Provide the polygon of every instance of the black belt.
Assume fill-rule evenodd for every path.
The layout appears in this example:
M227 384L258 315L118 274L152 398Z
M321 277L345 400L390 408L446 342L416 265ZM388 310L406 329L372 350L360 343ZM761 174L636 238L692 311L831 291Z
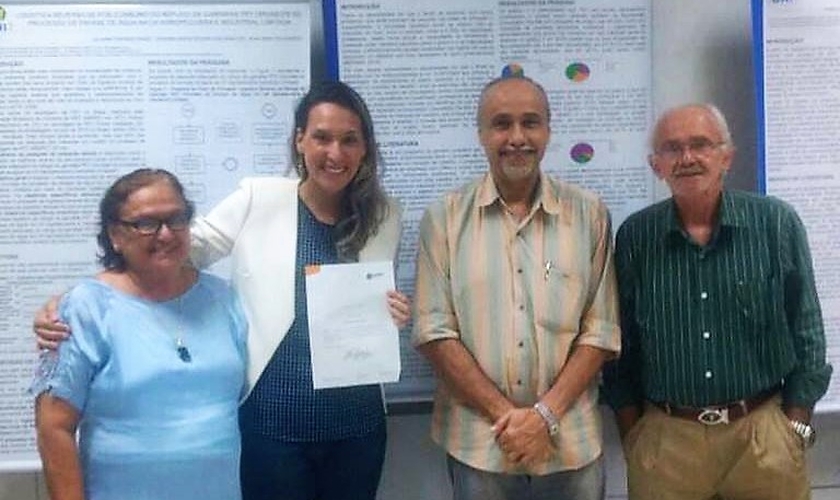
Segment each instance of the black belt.
M781 387L777 385L748 398L729 403L698 408L697 407L677 406L664 402L649 402L660 409L671 416L699 422L708 425L727 424L743 417L779 393Z

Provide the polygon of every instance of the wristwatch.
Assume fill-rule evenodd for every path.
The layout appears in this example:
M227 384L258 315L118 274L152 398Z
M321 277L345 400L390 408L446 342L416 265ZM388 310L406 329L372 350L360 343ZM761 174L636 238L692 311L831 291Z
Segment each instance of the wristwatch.
M809 448L815 444L816 440L816 430L808 423L795 420L790 420L790 424L795 433L799 436L805 448Z
M549 407L540 401L538 401L533 406L536 411L545 422L547 426L549 435L553 437L559 434L560 430L559 422Z

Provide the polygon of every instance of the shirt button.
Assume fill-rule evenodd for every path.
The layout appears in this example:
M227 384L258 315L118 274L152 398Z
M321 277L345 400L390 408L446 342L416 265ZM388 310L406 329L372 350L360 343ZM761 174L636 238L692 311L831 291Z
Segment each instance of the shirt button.
M518 345L520 348L524 346L524 342L522 341L521 340L518 344Z
M704 339L709 339L710 337L710 332L706 331L702 333L702 335Z
M708 293L704 291L705 292L701 292L700 297L705 300L706 299L708 298Z
M522 384L521 380L517 380L517 385L521 386Z
M706 371L705 374L705 378L708 379L712 378L712 372L710 371Z
M520 267L518 270L517 268L517 273L522 274L523 272L523 271Z
M526 308L525 307L524 305L520 305L519 308L520 311L522 311Z

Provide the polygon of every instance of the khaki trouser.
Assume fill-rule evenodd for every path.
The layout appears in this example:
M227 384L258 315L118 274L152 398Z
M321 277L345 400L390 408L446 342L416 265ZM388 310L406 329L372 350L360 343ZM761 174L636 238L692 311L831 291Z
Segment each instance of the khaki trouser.
M647 405L642 419L628 432L623 444L627 463L629 500L706 500L720 498L726 500L806 500L810 498L810 487L805 453L800 439L793 431L780 407L780 397L776 396L746 416L731 423L708 426L701 423L669 416L655 406Z

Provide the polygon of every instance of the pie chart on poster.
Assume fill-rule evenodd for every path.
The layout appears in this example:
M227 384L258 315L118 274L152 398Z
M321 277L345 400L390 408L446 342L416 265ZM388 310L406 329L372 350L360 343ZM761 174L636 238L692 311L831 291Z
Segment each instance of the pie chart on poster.
M594 156L594 149L591 144L585 143L578 143L573 146L570 151L570 156L573 161L578 164L585 164L592 160Z
M581 62L574 62L576 63L569 64L566 68L565 74L568 79L574 82L581 82L585 81L589 78L590 74L590 68L585 64Z
M520 65L516 63L510 63L503 68L502 73L502 77L506 78L515 77L524 77L524 68Z

